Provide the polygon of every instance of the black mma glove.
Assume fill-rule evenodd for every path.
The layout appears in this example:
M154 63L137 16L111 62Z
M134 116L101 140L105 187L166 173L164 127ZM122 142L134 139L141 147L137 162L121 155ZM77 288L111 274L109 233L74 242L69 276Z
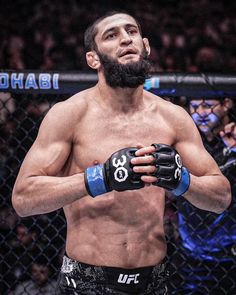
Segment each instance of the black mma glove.
M131 164L131 160L135 155L137 148L131 147L122 149L112 154L108 160L103 164L96 165L91 167L88 167L85 171L85 182L86 188L89 194L93 197L106 193L113 190L120 191L139 189L145 186L141 179L141 174L134 173L133 169L132 171L133 165Z
M155 152L151 154L154 158L154 162L157 169L156 173L151 174L159 179L153 184L164 188L171 191L175 196L180 196L184 194L188 190L190 183L190 176L188 170L182 166L182 161L180 156L174 148L168 145L164 144L152 144L155 148Z

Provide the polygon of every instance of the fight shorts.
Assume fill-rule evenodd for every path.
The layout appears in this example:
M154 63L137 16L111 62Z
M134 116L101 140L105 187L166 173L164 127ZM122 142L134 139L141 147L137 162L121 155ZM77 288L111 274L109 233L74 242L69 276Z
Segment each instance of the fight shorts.
M127 269L112 267L97 266L81 263L64 256L62 265L58 280L56 295L72 294L75 295L99 295L112 294L123 295L127 294L152 295L168 295L166 283L168 275L166 268L166 263L164 262L156 266L131 269Z

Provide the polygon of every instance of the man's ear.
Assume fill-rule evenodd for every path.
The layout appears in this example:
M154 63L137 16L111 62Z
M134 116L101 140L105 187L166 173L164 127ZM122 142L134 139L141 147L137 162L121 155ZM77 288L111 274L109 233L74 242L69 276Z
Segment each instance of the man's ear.
M229 98L225 98L223 104L223 105L225 109L225 111L227 111L233 107L233 100Z
M86 53L86 58L88 66L91 67L91 68L96 70L97 69L100 67L100 60L96 52L94 51L90 51Z
M146 50L148 54L149 57L151 50L148 39L147 38L143 38L143 43Z

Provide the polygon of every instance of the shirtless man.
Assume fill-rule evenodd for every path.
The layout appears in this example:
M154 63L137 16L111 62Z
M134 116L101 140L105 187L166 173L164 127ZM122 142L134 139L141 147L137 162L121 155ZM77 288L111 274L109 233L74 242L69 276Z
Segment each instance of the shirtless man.
M177 196L185 198L198 208L220 213L228 207L231 201L230 186L214 161L204 148L198 132L192 120L185 110L144 90L143 85L149 70L148 56L150 52L148 40L142 37L140 27L136 20L126 13L112 12L97 20L85 33L86 56L88 65L98 73L98 83L93 87L77 94L65 101L54 105L43 120L36 140L24 160L13 190L13 205L20 217L48 213L63 207L67 221L67 231L66 252L59 279L59 291L66 294L166 294L164 260L166 253L166 246L163 225L163 219L165 200L165 189L170 190Z

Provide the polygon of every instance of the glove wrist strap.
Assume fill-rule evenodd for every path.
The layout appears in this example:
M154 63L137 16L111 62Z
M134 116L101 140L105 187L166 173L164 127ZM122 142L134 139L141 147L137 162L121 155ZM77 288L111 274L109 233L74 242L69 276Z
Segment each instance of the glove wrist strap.
M97 196L105 193L108 191L106 187L103 172L104 166L103 164L99 164L91 167L88 167L85 171L85 175L84 173L85 179L85 185L88 192L92 197L96 197Z
M181 179L178 185L175 189L171 191L176 197L178 197L182 195L188 190L190 183L190 175L187 169L188 168L182 167L182 174Z

